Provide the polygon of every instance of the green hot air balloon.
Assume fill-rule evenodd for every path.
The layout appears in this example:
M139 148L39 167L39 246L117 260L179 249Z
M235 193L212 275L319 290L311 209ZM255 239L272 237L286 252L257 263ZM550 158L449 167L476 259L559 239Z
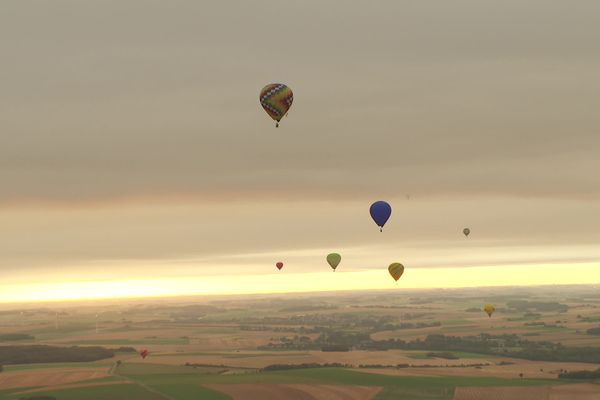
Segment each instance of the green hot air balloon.
M404 271L404 267L402 264L398 263L392 263L388 268L388 270L393 279L397 282L400 278L402 275Z
M337 253L330 253L326 258L327 261L329 265L330 265L334 272L341 261L341 255Z

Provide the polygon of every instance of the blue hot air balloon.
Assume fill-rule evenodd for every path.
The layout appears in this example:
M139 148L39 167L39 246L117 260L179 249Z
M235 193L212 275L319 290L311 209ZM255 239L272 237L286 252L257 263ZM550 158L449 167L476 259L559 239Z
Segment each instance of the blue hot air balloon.
M387 202L383 201L377 201L371 205L370 210L371 217L380 228L381 232L383 227L391 216L392 208Z

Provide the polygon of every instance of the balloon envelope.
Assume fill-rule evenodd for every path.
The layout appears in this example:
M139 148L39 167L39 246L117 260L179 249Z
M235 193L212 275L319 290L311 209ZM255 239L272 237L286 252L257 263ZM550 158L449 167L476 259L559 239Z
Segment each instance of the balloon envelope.
M491 304L486 304L483 309L490 319L495 310L495 307Z
M282 269L284 264L282 262L278 262L277 261L276 266L278 269L279 270L281 270Z
M144 359L149 355L149 351L146 349L141 349L139 353L142 358L143 359Z
M281 119L285 116L292 104L293 100L293 93L291 89L284 84L276 83L266 85L261 91L259 97L261 105L268 115L277 122L276 126L278 126Z
M404 266L402 264L398 263L392 263L388 268L388 270L390 274L395 281L398 281L403 274L404 270Z
M468 228L464 228L463 230L463 234L468 237L470 233L470 229Z
M328 263L334 271L336 271L335 270L341 261L341 255L337 253L330 253L327 257L326 259Z
M383 201L377 201L371 205L370 210L371 217L380 229L381 230L391 216L392 208L387 202Z

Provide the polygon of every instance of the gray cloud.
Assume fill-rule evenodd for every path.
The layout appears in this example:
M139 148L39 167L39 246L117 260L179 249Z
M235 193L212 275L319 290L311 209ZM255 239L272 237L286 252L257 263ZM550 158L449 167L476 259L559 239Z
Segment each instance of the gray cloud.
M312 2L288 3L261 1L246 5L223 2L61 2L51 3L10 1L2 12L0 44L4 54L0 116L3 145L0 149L0 201L101 201L126 196L166 196L173 194L224 196L279 192L307 198L333 198L338 191L366 198L374 191L399 195L408 190L428 195L498 193L522 196L599 196L597 149L600 145L598 105L600 58L596 50L600 34L595 17L600 10L596 2L522 2L489 4L473 1L420 3L383 1L373 5ZM257 92L264 83L275 80L288 82L296 92L295 106L280 130L275 130L258 105Z
M274 252L332 248L387 248L405 252L415 266L433 266L446 254L458 263L597 259L600 149L600 53L599 3L595 1L457 1L295 2L267 1L19 1L4 2L0 14L0 217L0 266L4 271L33 273L48 266L67 273L89 262L123 260L198 260L219 265L219 257L265 252L252 262L266 263ZM278 130L258 105L258 90L270 81L287 82L296 92L293 108ZM389 232L375 237L366 210L371 200L389 198L396 208ZM475 235L468 246L479 258L472 260L450 250L463 240L453 235L468 223ZM93 273L119 273L117 268ZM513 248L514 259L504 255Z

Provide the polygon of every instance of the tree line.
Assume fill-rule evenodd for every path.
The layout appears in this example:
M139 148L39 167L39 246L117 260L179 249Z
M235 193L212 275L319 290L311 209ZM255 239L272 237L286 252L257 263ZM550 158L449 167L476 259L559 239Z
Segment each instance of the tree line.
M68 347L61 347L42 345L22 345L18 346L0 346L0 364L6 365L17 364L47 363L66 362L89 362L113 357L116 353L112 350L97 346L85 347L80 347L76 346Z
M515 334L494 335L482 334L475 336L458 337L439 334L430 334L424 339L418 339L411 341L406 341L398 339L378 340L373 340L368 333L329 330L322 333L314 340L307 336L281 337L273 340L266 346L259 346L260 350L311 350L338 351L361 350L382 351L395 349L406 350L451 351L461 351L542 361L580 362L595 363L600 363L600 347L570 347L557 343L545 341L529 341Z

